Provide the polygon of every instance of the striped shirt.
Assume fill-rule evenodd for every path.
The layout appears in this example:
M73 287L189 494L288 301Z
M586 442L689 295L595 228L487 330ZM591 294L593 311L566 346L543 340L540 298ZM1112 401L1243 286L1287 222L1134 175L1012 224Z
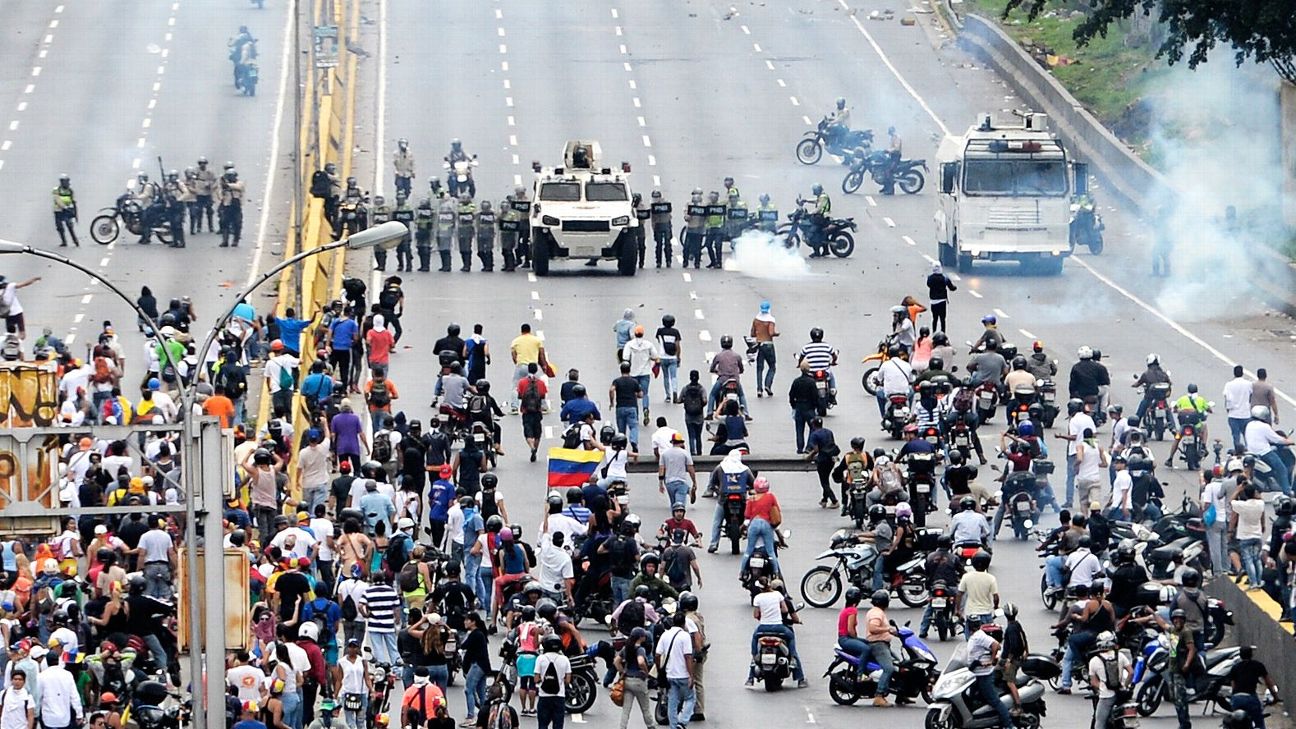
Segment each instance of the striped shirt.
M367 620L367 628L370 633L396 633L396 615L400 607L400 597L391 585L381 584L376 584L368 587L364 592L363 599L368 608L369 616Z
M800 360L808 364L812 371L822 371L830 368L837 353L835 349L829 344L824 342L810 342L803 347L799 356Z

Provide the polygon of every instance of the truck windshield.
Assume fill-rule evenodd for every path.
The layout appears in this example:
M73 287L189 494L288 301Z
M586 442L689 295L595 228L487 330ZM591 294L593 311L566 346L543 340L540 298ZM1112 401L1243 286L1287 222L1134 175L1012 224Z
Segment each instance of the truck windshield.
M580 185L576 182L554 182L541 184L538 199L542 201L567 202L580 202Z
M1064 196L1068 188L1065 162L1060 160L1001 160L965 160L964 192L969 195L1036 197L1040 196Z
M612 182L591 182L586 185L586 200L592 202L624 201L628 199L627 190L624 183Z

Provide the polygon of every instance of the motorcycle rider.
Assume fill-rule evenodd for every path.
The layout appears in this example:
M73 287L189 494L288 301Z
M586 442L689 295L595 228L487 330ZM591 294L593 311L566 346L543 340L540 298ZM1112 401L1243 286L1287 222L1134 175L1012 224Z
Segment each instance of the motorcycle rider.
M214 213L213 204L213 197L217 184L217 175L208 168L209 160L205 157L198 157L196 166L193 191L196 197L194 219L191 221L194 227L193 232L197 233L201 227L202 217L199 213L205 213L208 231L214 233L216 229L213 224Z
M951 345L947 334L943 331L937 331L932 334L932 349L929 359L928 369L932 367L932 361L939 359L942 363L950 363L954 362L957 355L955 348Z
M988 572L992 559L990 553L984 549L978 549L969 560L973 570L964 573L958 583L955 598L955 615L964 622L965 638L970 638L980 626L994 622L994 613L1000 602L1000 596L997 579ZM976 513L965 509L959 514ZM959 540L955 537L955 544L961 544Z
M1095 359L1093 349L1086 345L1080 347L1077 352L1078 360L1071 368L1069 379L1069 398L1079 398L1083 401L1093 398L1097 400L1097 405L1101 407L1102 395L1110 384L1110 377L1106 367Z
M835 110L828 114L828 124L825 130L829 148L838 148L850 130L850 117L851 111L846 105L846 98L838 97L835 102Z
M886 195L893 195L895 180L894 171L901 158L902 150L902 140L894 126L889 126L887 132L889 139L885 168L881 172L883 176L881 194Z
M968 361L967 368L970 373L970 386L975 388L984 383L993 383L998 390L1008 370L1008 365L1004 357L998 352L999 342L993 338L985 341L983 351L976 354Z
M707 268L718 269L722 267L722 246L726 213L725 203L721 201L718 191L711 191L708 196L706 207L705 230L705 242L708 258L708 264Z
M728 192L724 238L732 252L734 245L734 241L739 237L746 227L749 219L749 213L746 203L742 200L736 187L727 186ZM726 178L728 182L733 178Z
M411 195L412 181L415 176L415 159L413 154L409 149L409 144L407 139L401 137L398 141L398 148L393 154L393 165L395 174L394 181L394 186L398 193L403 193L407 196Z
M745 369L744 357L733 351L733 337L724 334L721 338L721 351L712 358L710 371L718 377L709 394L707 419L713 418L721 398L721 394L728 383L735 382L741 409L746 420L751 420L748 409L747 402L740 378Z
M892 637L898 634L886 612L889 606L890 596L886 590L879 589L874 591L870 599L872 606L865 615L865 631L864 640L868 647L868 654L881 669L881 673L874 696L873 707L887 707L891 705L886 697L889 692L889 683L896 670L890 644Z
M987 345L990 341L994 341L997 347L1003 344L1005 340L1003 336L997 327L997 316L989 314L982 317L981 322L983 326L983 331L979 338L971 345L971 349L969 353L975 353L987 349Z
M1247 453L1264 462L1270 469L1270 477L1274 480L1285 496L1291 496L1291 475L1276 446L1292 446L1293 439L1281 436L1272 427L1272 411L1268 406L1258 405L1251 408L1251 421L1245 426L1244 437Z
M948 590L952 590L960 581L962 567L951 551L953 540L947 535L942 535L937 538L937 548L928 555L924 562L924 571L929 592L939 583L945 585ZM930 601L925 607L920 621L919 638L927 640L933 616Z
M810 332L810 341L802 347L797 356L798 367L803 363L809 365L811 373L826 372L831 397L836 391L836 382L832 367L837 366L839 353L832 345L824 341L824 331L818 327L813 327Z
M442 198L438 206L436 231L437 251L441 261L440 272L451 272L451 257L457 217L455 204L452 198L447 196Z
M479 260L481 264L481 272L493 272L496 229L496 215L489 200L483 200L476 221L477 251Z
M977 510L977 501L972 495L962 496L959 502L959 511L952 517L945 533L950 536L955 546L977 544L984 545L990 535L990 529L983 514Z
M53 212L55 227L61 241L60 247L67 247L67 235L70 234L74 245L79 248L79 241L76 235L74 224L77 218L77 206L73 189L70 184L70 176L66 174L61 174L58 179L58 185L52 190Z
M723 534L722 526L725 516L725 499L727 495L742 494L745 498L754 485L755 477L753 473L741 460L741 451L735 450L730 452L712 472L704 496L716 496L717 502L713 517L710 542L707 549L708 553L714 553L718 550L719 542Z
M413 270L413 257L411 249L411 239L416 218L416 211L412 206L406 193L398 191L396 195L396 205L392 212L392 220L404 224L407 230L406 234L402 237L396 248L398 272L408 272Z
M1190 425L1197 427L1202 444L1209 442L1206 419L1209 413L1214 412L1211 403L1198 394L1198 386L1194 383L1188 383L1186 394L1176 399L1171 408L1172 416L1178 424L1170 453L1165 462L1166 467L1173 468L1173 462L1183 436L1183 428Z
M245 184L239 180L237 171L231 168L225 172L219 183L219 212L220 216L222 241L219 247L228 247L232 236L232 246L237 247L241 238L243 219L242 203L245 192Z
M891 344L888 351L888 358L879 368L877 375L881 380L881 385L877 389L876 397L881 417L886 417L888 399L893 395L905 395L907 399L912 400L912 392L911 385L914 379L914 375L912 367L904 357L902 349L897 345Z
M652 214L649 204L644 201L641 193L632 193L632 204L638 224L635 230L635 234L638 251L638 264L640 269L644 268L646 253L646 243L647 229L650 224Z
M161 211L158 202L160 196L158 186L150 181L147 173L142 172L137 175L137 187L128 194L138 205L140 212L141 237L139 243L147 244L151 241L152 229L157 223L157 218Z
M1155 384L1172 384L1168 373L1161 367L1158 354L1149 353L1146 358L1146 369L1136 380L1131 387L1136 388L1143 387L1143 393L1142 398L1136 411L1136 416L1141 424L1148 409L1153 403L1151 386ZM1170 427L1174 428L1173 418Z
M455 138L451 140L449 152L444 159L450 169L447 185L451 188L451 194L459 194L461 198L465 192L458 189L455 180L454 165L458 162L471 162L473 158L463 151L461 139ZM467 198L475 198L475 182L473 176L469 173L466 180L467 190Z
M682 243L683 251L683 264L686 268L692 259L694 269L700 268L701 253L705 236L707 217L701 189L696 188L691 193L690 202L686 210L684 239Z
M229 58L233 64L234 84L236 89L241 88L243 75L246 66L256 58L256 39L252 37L246 25L240 26L238 34L226 43L230 49Z
M774 635L781 637L786 641L790 658L793 663L793 677L797 682L799 689L808 686L796 647L795 632L791 626L785 623L785 616L794 622L800 622L798 617L791 613L788 603L784 595L777 587L782 585L780 580L772 579L764 582L763 591L752 598L753 616L758 624L752 635L751 644L752 661L746 685L751 687L754 683L755 662L760 637Z
M1123 539L1118 546L1112 560L1114 568L1110 571L1108 599L1112 604L1117 618L1123 618L1138 604L1140 587L1149 581L1147 570L1136 560L1136 547L1133 539Z
M655 245L655 256L656 268L661 268L664 261L667 268L671 268L673 253L672 249L671 210L671 204L664 201L661 190L654 190L651 194L650 217Z
M457 220L456 228L459 252L462 264L460 272L471 272L472 243L475 237L474 225L476 220L477 210L469 193L460 193L459 202L456 212Z
M811 258L815 258L827 256L829 252L826 237L826 229L831 220L831 200L821 184L816 183L812 186L813 204L813 209L810 215L811 226L807 241L812 249Z
M1004 388L1006 392L1005 403L1005 420L1010 423L1011 414L1016 404L1016 400L1013 396L1018 387L1034 389L1036 378L1029 370L1027 358L1021 355L1016 355L1011 362L1011 370L1004 377Z
M436 216L431 197L423 197L415 211L415 246L419 260L419 272L430 272L432 241L436 225Z
M885 583L885 558L891 551L895 536L895 530L888 519L887 507L880 503L873 503L868 509L868 523L863 532L856 535L856 540L862 543L872 544L876 552L872 567L871 588L875 590L883 590ZM883 465L879 458L879 466Z
M984 701L990 706L994 708L1000 719L1000 726L1006 729L1013 729L1015 725L1008 707L1003 703L995 679L995 669L999 662L999 653L1001 648L1002 628L996 623L992 621L982 624L977 632L970 636L967 645L967 663ZM1008 676L1010 682L1014 679Z
M1044 346L1041 340L1035 340L1032 344L1032 353L1027 361L1027 370L1037 379L1048 379L1057 375L1057 366L1055 361L1049 359L1044 351Z

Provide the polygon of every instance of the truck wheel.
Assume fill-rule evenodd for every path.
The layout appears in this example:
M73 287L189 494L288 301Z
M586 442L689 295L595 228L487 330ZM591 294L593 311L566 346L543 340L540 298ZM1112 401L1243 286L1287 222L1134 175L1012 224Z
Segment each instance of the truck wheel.
M973 266L973 259L971 255L958 252L956 262L958 273L967 274L971 273Z
M954 247L951 245L942 243L938 245L938 259L942 266L949 267L956 266L957 258Z
M551 251L547 235L541 234L537 234L532 243L532 263L534 273L538 276L547 276L549 272L549 268Z
M1050 256L1039 259L1038 264L1038 269L1041 275L1052 276L1059 275L1062 273L1064 265L1064 257L1060 256Z
M632 276L636 273L638 260L634 237L623 232L620 237L620 244L618 250L618 271L621 276Z

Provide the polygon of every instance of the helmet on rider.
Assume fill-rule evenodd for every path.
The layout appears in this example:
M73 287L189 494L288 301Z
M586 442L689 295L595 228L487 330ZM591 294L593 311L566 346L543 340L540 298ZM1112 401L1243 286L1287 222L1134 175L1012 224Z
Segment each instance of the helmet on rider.
M992 561L991 554L984 550L979 550L971 557L971 563L974 569L978 571L984 571L988 569Z
M812 342L822 342L824 334L823 328L815 327L810 330L810 337Z
M1250 413L1252 419L1259 420L1268 423L1272 423L1272 414L1269 407L1261 405L1252 406Z
M951 450L948 457L951 466L961 466L964 462L964 455L961 450L956 448Z
M1155 353L1149 353L1146 357L1146 365L1148 366L1159 365L1159 356Z
M1080 412L1084 409L1084 402L1079 398L1070 398L1067 403L1067 412L1069 416L1074 415Z
M642 524L641 518L635 514L627 514L622 521L622 529L628 534L632 534L638 531Z
M628 445L628 437L623 433L617 433L612 439L611 444L614 448L625 449Z
M976 502L975 498L969 495L970 496L963 496L959 503L961 511L973 510L976 506Z
M1100 651L1113 650L1116 646L1116 638L1115 633L1109 630L1105 630L1098 634L1094 647L1095 650Z
M730 335L722 335L720 342L722 349L732 349L733 345L733 337Z
M753 483L753 490L759 494L767 493L770 489L770 482L764 477L757 477Z
M875 504L869 508L868 515L870 522L876 523L881 521L887 517L887 510L885 506L881 504Z
M997 318L994 314L990 314L982 317L981 322L984 325L992 325L997 324Z
M1035 432L1034 426L1031 421L1027 420L1022 422L1017 425L1017 432L1020 437L1029 437L1034 436Z
M554 601L548 598L542 598L536 605L537 616L554 624L558 611L558 606Z
M1186 621L1186 612L1182 609L1177 608L1171 611L1170 616L1171 621L1178 620L1182 620Z
M1077 355L1080 360L1087 360L1093 358L1093 349L1087 345L1083 345L1078 348Z
M852 585L845 591L845 599L846 605L851 606L857 605L862 600L864 595L862 590L858 586Z
M880 589L873 592L870 598L870 601L874 607L885 609L889 606L890 597L889 592L883 589Z
M913 516L913 510L907 502L902 502L897 504L895 514L897 521L902 522L908 522L912 520Z
M1044 349L1043 343L1039 340L1035 340L1032 344L1032 351L1036 353L1042 353Z
M499 534L505 526L503 518L498 515L493 515L486 520L485 525L486 530L491 533Z
M931 370L943 371L944 367L944 361L942 357L938 356L932 356L928 363L928 369Z
M1002 608L1005 618L1012 620L1018 616L1019 610L1015 603L1007 602L1003 604Z
M837 97L835 102L837 110L844 110L846 105L846 101L845 97Z
M698 609L699 605L698 597L692 591L684 591L679 595L678 602L679 608L685 611L694 611Z
M1189 394L1196 394L1198 391L1198 386L1194 383L1189 383L1186 389Z
M1181 584L1186 588L1195 589L1200 587L1202 578L1200 572L1194 568L1189 567L1184 569L1180 577Z
M634 588L633 596L636 600L641 598L646 601L651 597L651 589L645 584L640 584Z
M861 436L856 436L851 439L850 443L851 449L858 451L862 451L865 445L865 438Z
M823 193L823 187L820 183L815 183L812 187L812 194L817 196Z
M948 345L949 341L948 336L944 331L939 331L932 335L932 341L934 346L943 346Z
M1136 555L1136 546L1134 540L1128 538L1122 540L1117 547L1116 556L1116 562L1119 564L1125 564L1134 562Z
M641 557L639 565L641 571L646 571L647 566L651 564L656 567L660 566L661 558L654 552L648 552Z
M1019 355L1012 359L1012 368L1015 370L1022 370L1026 369L1028 363L1026 357Z

